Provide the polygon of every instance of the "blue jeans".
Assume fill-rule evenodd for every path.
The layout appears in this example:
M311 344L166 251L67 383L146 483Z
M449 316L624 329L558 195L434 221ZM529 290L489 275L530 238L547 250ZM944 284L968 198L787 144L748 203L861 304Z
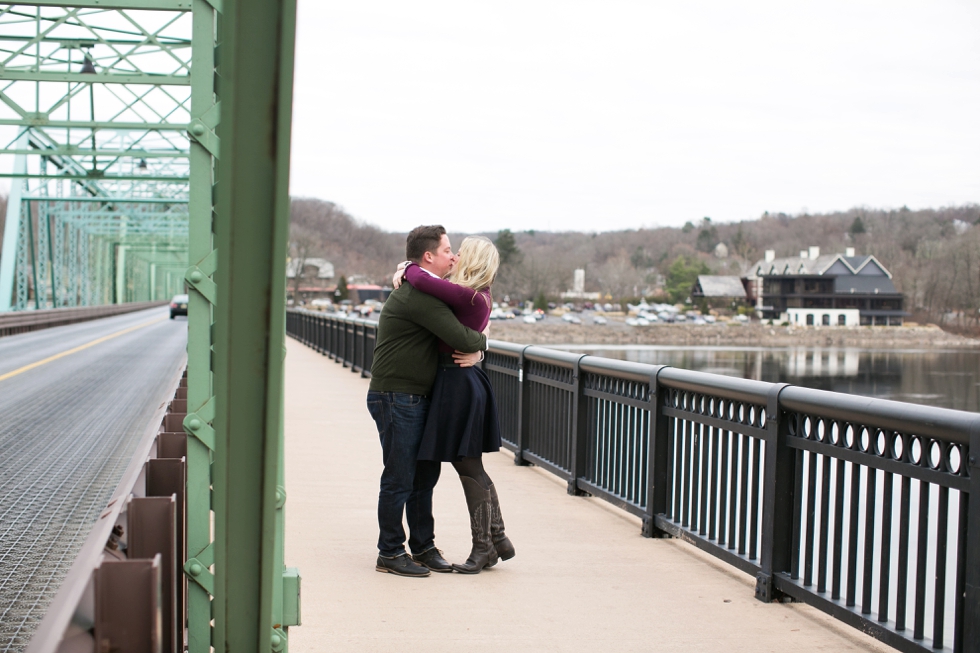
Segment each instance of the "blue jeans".
M441 463L432 461L416 461L429 406L429 399L419 395L400 393L368 391L367 406L377 425L383 454L384 470L381 477L378 507L379 534L378 547L381 556L392 557L405 553L405 533L401 522L406 513L410 532L409 547L415 555L434 547L434 519L432 513L432 495L441 470Z

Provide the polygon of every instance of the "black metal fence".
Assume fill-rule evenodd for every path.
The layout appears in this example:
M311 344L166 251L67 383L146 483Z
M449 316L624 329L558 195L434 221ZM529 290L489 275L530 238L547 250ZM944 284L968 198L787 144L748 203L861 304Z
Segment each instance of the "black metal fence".
M355 318L345 318L301 310L287 310L286 325L287 334L325 355L329 356L346 367L350 367L352 372L359 372L363 376L369 377L373 361L377 322Z
M494 341L483 365L494 385L505 446L514 451L517 464L537 464L567 481L569 493L598 496L643 519L644 535L679 537L756 577L756 597L766 602L787 597L807 603L903 651L947 650L980 653L980 500L969 501L980 494L980 415L658 366L632 363ZM288 333L364 375L369 374L376 323L290 310Z

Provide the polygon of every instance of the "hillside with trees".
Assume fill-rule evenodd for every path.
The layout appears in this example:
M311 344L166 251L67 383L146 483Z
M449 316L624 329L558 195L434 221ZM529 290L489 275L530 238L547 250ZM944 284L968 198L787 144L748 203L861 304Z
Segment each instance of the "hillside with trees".
M493 293L514 300L554 298L570 287L574 268L586 269L586 291L598 291L618 302L644 296L682 302L698 274L742 275L771 248L778 257L792 256L811 246L820 247L822 253L842 253L846 247L854 247L858 255L874 254L893 275L896 287L906 295L906 309L916 314L912 319L938 321L941 316L955 313L963 327L977 327L980 304L980 204L914 211L904 207L897 210L858 208L834 213L789 215L764 213L759 219L717 224L708 217L677 227L588 233L534 231L483 233L497 243L503 263ZM323 257L333 262L338 276L366 278L384 285L397 262L403 259L405 233L389 233L355 219L334 203L297 197L292 204L291 257ZM456 246L466 234L449 234Z

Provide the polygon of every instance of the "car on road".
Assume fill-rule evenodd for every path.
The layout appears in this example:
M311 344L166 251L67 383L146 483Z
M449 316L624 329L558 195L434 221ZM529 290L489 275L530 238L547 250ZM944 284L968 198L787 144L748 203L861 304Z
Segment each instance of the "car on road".
M581 324L582 322L580 318L570 313L565 313L561 318L563 321L574 324Z
M606 325L608 322L607 318L597 315L592 317L593 324L600 325Z
M178 315L188 316L188 306L189 298L187 294L181 294L179 295L175 295L172 299L169 306L170 310L170 319L174 319Z

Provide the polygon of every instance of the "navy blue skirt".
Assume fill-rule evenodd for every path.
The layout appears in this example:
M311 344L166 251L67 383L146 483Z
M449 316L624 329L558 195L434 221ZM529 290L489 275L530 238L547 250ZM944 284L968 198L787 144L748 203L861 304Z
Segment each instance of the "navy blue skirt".
M462 368L453 366L440 366L432 389L430 405L418 456L419 460L453 462L465 457L479 457L482 453L499 451L501 443L495 400L489 379L483 370L477 367Z

